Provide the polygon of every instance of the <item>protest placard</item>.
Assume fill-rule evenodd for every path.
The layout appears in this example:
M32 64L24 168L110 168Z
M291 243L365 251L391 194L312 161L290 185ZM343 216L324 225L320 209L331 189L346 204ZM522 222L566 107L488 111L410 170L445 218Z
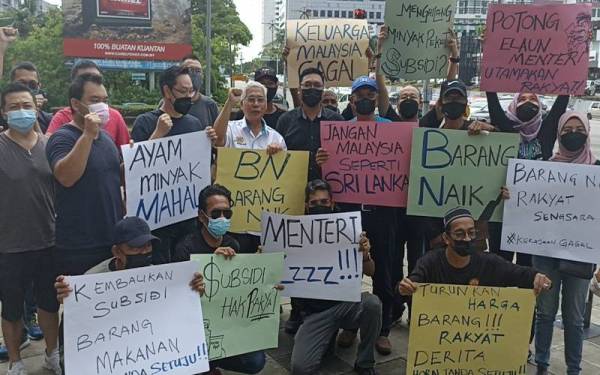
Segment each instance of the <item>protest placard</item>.
M80 276L66 277L73 291L64 302L64 335L65 375L110 375L114 374L145 375L160 373L176 375L188 375L208 370L208 349L205 340L201 303L197 292L191 290L189 284L199 265L193 261Z
M451 35L449 29L452 29L456 0L437 0L433 1L411 0L403 1L386 1L385 18L385 23L389 28L389 36L383 45L381 68L384 74L390 78L412 80L438 78L446 77L450 58L447 42Z
M506 250L591 263L600 263L600 239L597 232L600 227L600 170L597 166L566 163L520 160L510 160L506 182L512 197L505 204L501 249Z
M419 286L412 300L412 317L410 323L409 349L407 361L407 374L527 374L527 360L529 339L535 302L533 290L524 289L434 284L424 284Z
M271 254L239 254L227 261L223 256L207 255L192 255L192 260L198 262L206 284L205 293L202 298L204 325L210 360L214 360L260 350L277 347L278 343L280 308L280 293L275 287L281 280L283 273L283 253Z
M362 273L362 254L358 251L360 235L362 228L360 212L319 215L297 216L280 215L263 212L261 241L264 252L285 252L284 275L281 282L285 287L283 296L354 302L360 301Z
M326 87L350 86L355 78L368 74L368 60L366 53L369 43L369 31L367 20L347 19L300 19L300 20L287 20L287 46L290 50L287 61L288 83L290 88L299 88L299 76L302 71L312 66L324 72Z
M155 229L176 223L196 216L198 207L198 196L201 190L211 182L210 168L211 156L211 144L204 131L136 143L132 146L128 145L121 146L124 162L127 205L127 211L130 216L137 216L147 221L151 229Z
M244 232L248 231L261 232L261 211L266 211L296 215L304 213L304 192L308 170L308 152L302 151L292 151L280 152L274 155L269 155L263 150L253 150L226 148L220 148L218 152L217 167L217 182L231 190L233 203L232 209L234 213L231 226L231 232Z
M494 133L487 135L470 136L467 131L459 130L425 129L421 128L413 130L413 138L409 190L408 215L442 217L448 210L460 206L470 209L476 220L486 211L486 216L491 216L490 221L502 222L502 202L496 201L505 182L508 160L517 157L519 138L518 134Z
M589 58L589 44L592 33L591 4L506 5L502 4L490 4L486 24L486 34L484 43L481 78L481 90L496 92L531 92L539 94L547 94L582 95L587 85Z
M323 176L330 183L335 200L340 202L399 207L406 207L409 180L410 156L412 129L416 127L417 123L331 122L322 122L321 127L321 145L330 155L329 159L323 166Z

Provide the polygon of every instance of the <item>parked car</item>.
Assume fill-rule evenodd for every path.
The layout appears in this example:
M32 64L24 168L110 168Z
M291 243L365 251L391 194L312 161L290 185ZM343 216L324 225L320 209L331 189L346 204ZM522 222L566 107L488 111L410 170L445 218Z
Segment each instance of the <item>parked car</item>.
M592 118L600 118L600 101L592 101L580 99L575 99L575 101L570 104L568 108L570 110L577 111L585 114L590 121Z

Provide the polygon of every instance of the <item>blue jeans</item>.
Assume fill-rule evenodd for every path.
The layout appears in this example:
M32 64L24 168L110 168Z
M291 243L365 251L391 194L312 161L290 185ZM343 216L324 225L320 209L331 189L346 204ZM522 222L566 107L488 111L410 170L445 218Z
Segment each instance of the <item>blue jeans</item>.
M264 351L259 351L255 352L247 353L210 362L210 368L219 368L225 370L237 372L245 374L257 374L264 368L266 361L266 357Z
M559 259L539 256L533 256L533 267L548 277L552 280L552 289L539 295L537 301L537 318L535 326L535 360L539 368L548 368L549 364L554 322L558 310L559 300L559 294L562 287L562 302L561 307L564 330L564 349L568 375L578 375L581 371L580 365L582 356L584 316L589 280L574 277L559 272Z

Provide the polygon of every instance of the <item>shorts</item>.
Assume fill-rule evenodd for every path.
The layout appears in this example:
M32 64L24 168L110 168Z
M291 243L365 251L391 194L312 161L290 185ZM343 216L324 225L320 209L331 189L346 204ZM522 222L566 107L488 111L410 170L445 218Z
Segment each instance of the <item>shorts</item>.
M56 248L55 253L55 262L58 275L73 276L83 275L90 269L102 262L113 257L110 245L102 247L87 249L70 249Z
M56 313L59 309L59 305L54 284L57 275L55 266L54 247L41 250L19 253L0 254L0 296L2 303L2 318L11 322L15 322L23 318L24 310L25 289L33 284L33 292L38 308L50 313Z

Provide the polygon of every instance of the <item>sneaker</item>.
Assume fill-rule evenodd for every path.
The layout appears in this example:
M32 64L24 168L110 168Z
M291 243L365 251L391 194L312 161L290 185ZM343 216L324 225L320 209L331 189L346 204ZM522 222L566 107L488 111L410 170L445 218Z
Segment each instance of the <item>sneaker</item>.
M46 352L44 361L43 368L48 370L50 371L55 375L62 375L62 370L60 364L60 357L58 348L56 348L49 356Z
M378 353L382 355L387 355L391 354L392 348L391 343L388 337L383 336L379 336L377 340L376 339L375 347Z
M357 374L362 375L379 375L379 372L374 368L361 368L355 365L354 370Z
M294 310L296 309L292 309L289 319L286 322L284 327L284 331L289 334L295 334L298 330L302 324L303 322L301 315Z
M32 340L37 341L42 340L44 337L43 333L40 327L39 326L37 319L37 314L33 314L32 319L27 322L25 322L25 328L27 332L28 337Z
M22 361L17 361L19 362L12 363L10 364L8 369L7 371L7 375L28 375L27 371L26 370Z
M357 333L353 331L347 330L342 330L342 331L337 337L337 345L342 348L348 348L352 346L357 336Z

